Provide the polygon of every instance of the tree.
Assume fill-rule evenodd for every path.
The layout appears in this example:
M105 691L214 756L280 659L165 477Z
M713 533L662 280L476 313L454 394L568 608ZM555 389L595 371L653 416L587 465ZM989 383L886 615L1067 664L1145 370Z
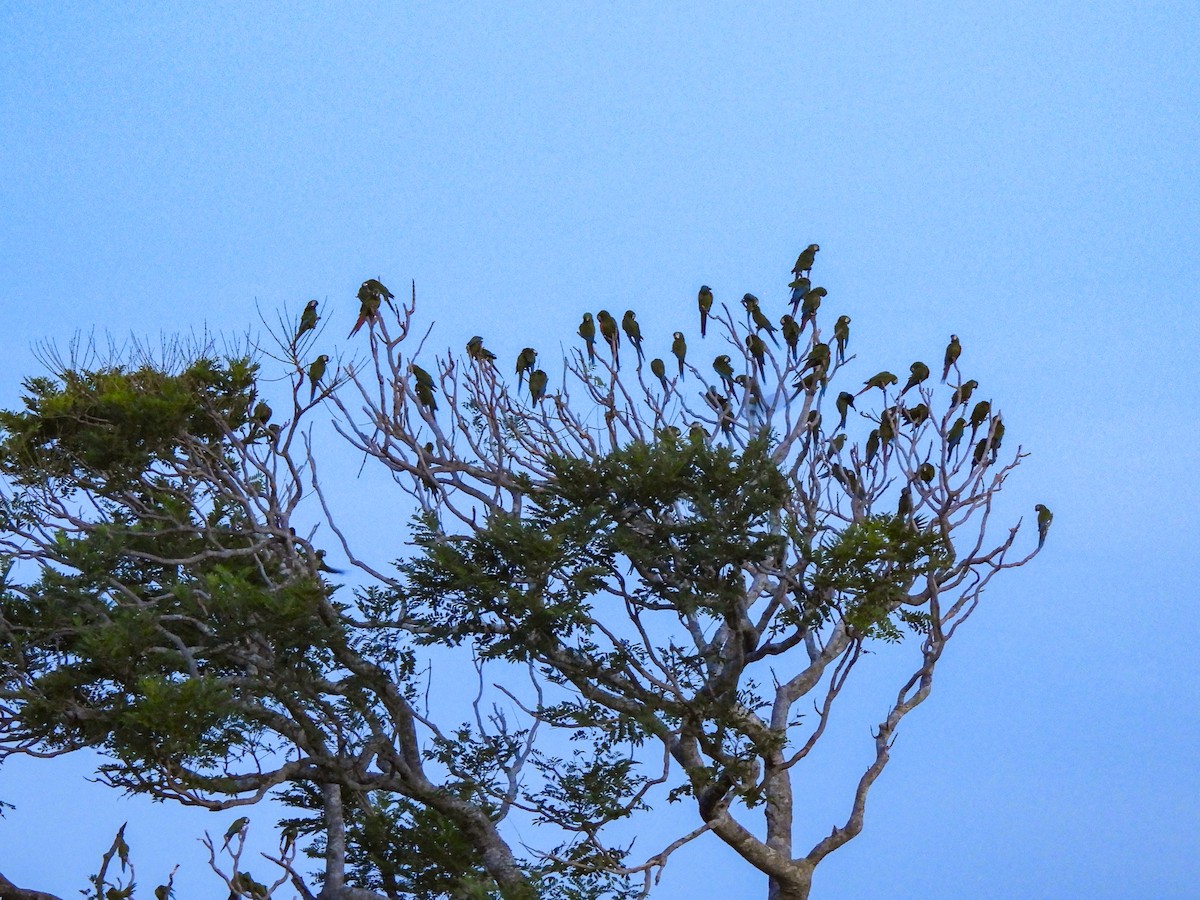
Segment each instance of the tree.
M928 697L941 653L997 573L1026 563L1041 549L1014 550L1021 522L992 535L992 502L1024 455L1019 448L1002 461L1003 420L959 375L957 337L945 357L946 387L929 385L930 366L914 362L906 385L886 370L844 391L850 317L839 316L826 341L820 307L828 292L810 283L816 244L797 260L782 344L756 296L744 296L745 319L700 291L707 336L688 347L684 330L658 344L676 357L643 362L641 327L630 313L620 320L634 351L620 359L621 332L609 311L589 314L554 380L530 347L517 354L516 385L478 335L460 355L423 359L413 344L416 298L402 305L374 278L359 288L358 359L332 361L310 303L296 328L281 324L276 357L186 351L171 359L50 360L51 375L27 380L24 410L0 413L4 574L0 618L0 756L102 750L101 778L114 787L211 809L243 808L275 794L298 811L281 824L278 878L305 897L620 897L646 894L676 848L711 833L769 878L771 900L807 898L815 866L861 831L868 791L886 766L900 720ZM879 643L913 647L912 667L873 734L874 757L859 778L845 820L811 845L799 846L791 773L822 739L840 694L864 654ZM412 498L411 548L384 564L337 522L312 435L330 409L336 433ZM695 827L636 859L621 825L683 799L695 808ZM426 699L429 667L470 664L477 688L465 716ZM234 897L271 894L241 866L244 819L209 856ZM265 359L292 373L286 414L277 417L263 401ZM365 581L348 592L324 560L336 545ZM512 822L536 823L539 847L514 851ZM323 867L308 877L296 859L302 841ZM714 341L722 352L712 361L699 349ZM318 547L319 522L335 537Z

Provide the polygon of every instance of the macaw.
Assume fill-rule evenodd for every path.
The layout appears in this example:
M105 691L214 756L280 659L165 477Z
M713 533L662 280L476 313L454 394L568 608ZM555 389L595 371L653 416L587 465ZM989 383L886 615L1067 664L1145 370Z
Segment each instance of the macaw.
M765 368L765 355L766 349L765 345L755 332L746 336L745 340L746 348L755 361L758 370L761 374Z
M792 315L788 314L785 314L781 317L780 324L785 343L788 348L790 357L795 358L798 351L798 342L800 334L800 328Z
M973 392L978 386L977 380L972 379L958 386L955 390L952 400L952 406L956 407L968 403Z
M854 494L858 494L858 480L856 474L836 463L830 466L830 474L846 488L849 493Z
M488 350L483 345L483 340L481 336L476 335L469 340L466 346L466 350L469 358L476 363L492 363L496 358L495 354Z
M700 324L702 337L706 337L706 328L707 322L714 300L712 292L708 285L702 285L699 290L698 295L698 304L700 315Z
M836 407L840 415L840 420L838 426L839 429L844 428L846 421L849 409L854 407L854 395L845 391L841 391L836 400Z
M985 457L988 443L987 438L980 440L976 445L973 454L973 468L982 464Z
M879 429L873 429L869 435L865 447L865 462L869 465L879 449L881 437Z
M778 346L778 342L775 336L776 328L760 309L758 298L748 293L743 296L742 302L749 314L756 330L760 331L765 330L772 341Z
M394 295L376 279L369 279L361 284L357 296L360 301L360 311L359 318L347 337L351 337L366 323L374 323L378 318L381 303L386 299L390 305Z
M392 302L395 296L377 279L368 279L360 286L358 298L361 300L364 289L368 292L377 296L388 303L389 307L395 311L395 307ZM414 296L415 294L415 281L414 283Z
M992 462L995 462L1002 442L1005 430L1004 424L1001 418L997 415L993 419L990 426L988 438L992 455Z
M972 432L971 439L974 440L976 432L986 419L990 411L990 403L984 400L977 403L972 412L969 421L972 427Z
M849 326L852 319L847 315L842 315L836 320L833 331L837 347L837 352L839 361L844 359L845 348L849 337Z
M308 370L308 376L310 383L310 403L314 397L318 386L326 370L330 357L326 354L322 354L311 364Z
M948 433L947 440L947 451L952 453L962 440L966 422L964 418L959 416L952 425Z
M895 424L892 409L887 409L881 413L879 429L878 430L881 443L885 446L891 442L895 436Z
M642 336L639 323L636 320L636 316L633 310L627 310L624 315L622 321L622 328L626 334L630 342L635 348L640 363L644 358L642 347Z
M799 277L789 284L792 291L790 302L792 306L791 313L794 317L799 314L799 309L805 296L811 288L811 281L807 278Z
M243 816L236 819L227 830L224 836L224 842L223 847L227 845L233 837L241 832L250 824L250 817Z
M579 336L584 339L587 347L589 362L594 364L595 360L594 348L596 333L596 326L591 313L587 312L583 314L582 321L578 329Z
M717 423L721 431L727 436L732 435L733 425L732 405L729 397L723 395L710 386L703 397L707 404L713 409L717 416Z
M433 378L426 370L415 364L410 364L410 368L418 385L422 385L430 389L434 388L435 384Z
M724 384L727 390L732 392L734 388L734 373L731 363L731 356L723 354L715 358L713 364L713 368Z
M808 356L804 365L800 371L802 372L810 368L824 376L830 361L830 349L827 343L817 343L813 347Z
M734 384L742 388L748 397L752 406L761 406L763 402L763 397L756 378L747 376L744 374L739 374L733 380Z
M526 372L532 371L536 365L537 357L537 353L535 349L530 347L525 347L519 354L516 361L516 369L515 371L518 376L518 388L522 384Z
M653 358L650 364L651 372L659 379L664 391L668 390L668 385L665 374L665 364L661 358Z
M609 347L615 365L619 369L619 333L616 321L607 310L600 310L596 317L600 332L602 337Z
M529 389L532 403L540 403L544 397L548 381L547 373L544 370L536 369L529 374Z
M314 299L307 303L302 313L297 331L293 340L293 344L299 341L302 336L309 331L315 329L319 319L317 311L318 301Z
M432 412L435 412L438 408L435 396L436 389L431 382L427 383L418 378L415 385L414 392L420 405L424 406Z
M1038 546L1040 550L1044 544L1047 534L1053 520L1053 515L1049 509L1044 505L1039 503L1034 506L1037 513L1037 524L1039 537Z
M432 460L435 450L433 442L427 442L423 447L418 449L417 456L420 479L425 488L432 493L436 493L438 489L438 484L432 473L430 464Z
M802 331L808 323L815 321L815 317L821 303L822 298L827 296L827 290L822 287L816 287L807 292L804 296L802 301L800 326Z
M815 261L815 256L819 249L819 245L814 243L809 245L800 253L794 266L792 272L798 276L810 273Z
M885 370L880 372L873 376L864 383L865 387L857 393L860 395L873 388L878 388L885 391L888 386L896 384L899 381L897 376Z
M929 418L930 411L926 404L922 403L910 408L901 408L901 413L908 423L917 428Z
M902 396L913 387L918 385L927 380L930 374L929 366L919 361L913 363L910 367L910 377L898 396Z
M942 382L946 382L951 367L955 366L958 359L961 354L961 345L957 335L952 334L948 345L945 352Z
M677 331L673 333L672 352L676 357L678 361L679 378L684 378L684 367L687 350L686 342L682 332Z

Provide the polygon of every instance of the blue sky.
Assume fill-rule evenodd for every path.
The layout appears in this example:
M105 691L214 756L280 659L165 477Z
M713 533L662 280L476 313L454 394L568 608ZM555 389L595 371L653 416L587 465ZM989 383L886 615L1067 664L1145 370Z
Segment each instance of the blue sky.
M583 309L634 306L646 334L669 335L704 281L723 299L776 292L799 247L820 242L819 279L854 318L856 351L874 370L939 358L951 331L963 338L963 364L1004 411L1009 434L1033 453L1006 491L1016 515L1044 500L1057 516L1047 551L1032 565L997 581L943 662L932 700L906 720L890 767L872 793L865 833L820 868L814 898L1193 897L1200 869L1195 572L1200 559L1200 433L1192 407L1200 228L1200 8L1193 3L873 3L804 4L530 4L7 4L0 17L0 312L0 403L15 404L21 377L38 371L34 345L96 328L114 333L243 332L267 313L317 297L353 318L357 283L372 275L395 287L413 280L442 347L479 332L511 354L532 334L569 343ZM211 891L193 835L223 828L234 815L189 817L112 796L84 782L85 760L2 768L0 794L20 807L0 823L2 872L69 897L125 817L146 883L178 860L198 896ZM660 896L684 897L725 884L737 896L764 896L757 882L712 843L669 866ZM808 827L819 836L833 824L820 805Z

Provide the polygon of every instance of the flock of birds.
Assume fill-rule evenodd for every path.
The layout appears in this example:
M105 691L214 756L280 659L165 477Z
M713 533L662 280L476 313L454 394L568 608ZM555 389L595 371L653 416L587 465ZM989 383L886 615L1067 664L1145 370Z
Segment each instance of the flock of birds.
M798 360L800 339L806 327L814 322L827 289L811 285L811 272L820 246L812 243L800 253L792 270L791 311L780 318L778 329L761 309L758 298L747 292L741 302L752 325L745 338L745 348L756 376L765 370L767 349L762 334L778 347L781 334L790 360ZM643 337L634 310L627 310L619 323L606 309L595 314L585 312L577 332L585 345L589 363L595 364L597 337L606 345L615 367L619 369L622 332L636 353L639 366L644 362ZM832 344L816 341L797 371L796 390L809 390L825 381L832 359L844 360L851 318L842 314L834 323ZM374 277L363 282L358 291L359 315L348 336L352 337L365 325L372 328L385 304L394 310L394 295ZM546 395L548 376L537 364L537 350L527 346L517 355L515 372L519 388L527 382L531 402L539 404ZM968 416L959 416L946 434L949 450L954 451L970 425L972 441L991 413L990 401L980 400ZM858 393L840 392L835 402L841 429L856 398L873 389L885 390L900 380L886 369L867 379ZM433 412L437 407L434 377L413 362L414 392L419 403ZM735 374L730 354L716 356L712 368L730 394L736 385L752 387L753 381ZM867 461L895 432L889 410L866 442ZM998 417L993 417L987 437L976 446L976 462L989 450L997 452L1005 425ZM702 284L697 295L701 337L705 337L715 298L710 287ZM475 335L466 344L467 357L476 363L494 365L497 356L484 347L482 336ZM302 312L293 345L318 325L317 300L310 300ZM945 383L952 369L956 369L962 349L958 336L952 334L945 351L941 381ZM330 359L323 353L307 368L311 401L322 381ZM918 361L910 365L910 374L898 398L924 383L932 374L928 365ZM675 331L671 346L680 379L684 378L688 348L683 332ZM923 403L908 409L898 404L894 409L911 425L920 425L929 415L928 407ZM1044 542L1053 517L1047 506L1036 504L1039 549ZM979 382L971 379L955 387L953 406L966 405ZM666 362L657 356L649 362L651 373L668 389ZM730 401L711 388L706 400L716 408L730 408Z

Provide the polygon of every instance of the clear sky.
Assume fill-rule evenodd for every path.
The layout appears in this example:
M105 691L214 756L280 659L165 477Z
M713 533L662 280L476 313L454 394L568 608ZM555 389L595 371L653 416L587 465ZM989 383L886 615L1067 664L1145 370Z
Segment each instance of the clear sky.
M531 335L569 342L583 309L636 307L646 335L668 336L704 281L722 298L776 296L799 247L820 242L819 279L854 318L858 355L900 373L915 358L938 361L951 331L963 338L963 365L1004 411L1009 437L1033 453L1005 491L1015 515L1044 500L1057 516L1043 556L997 582L943 661L932 699L904 722L891 765L871 794L865 833L821 866L814 898L1194 898L1200 878L1196 617L1200 560L1200 429L1194 408L1200 272L1200 7L1193 2L912 3L4 4L0 31L0 404L15 404L21 377L38 371L34 344L97 328L115 333L244 332L258 316L317 297L352 321L356 285L374 275L395 288L413 279L441 347L478 332L511 354ZM71 897L124 818L145 885L178 860L187 897L213 896L196 834L221 830L235 815L190 817L113 796L83 781L87 760L0 768L0 797L19 805L0 825L0 868L13 879ZM761 883L711 842L669 865L660 896L763 896ZM846 807L820 804L804 827L819 838ZM868 752L867 716L852 747Z

